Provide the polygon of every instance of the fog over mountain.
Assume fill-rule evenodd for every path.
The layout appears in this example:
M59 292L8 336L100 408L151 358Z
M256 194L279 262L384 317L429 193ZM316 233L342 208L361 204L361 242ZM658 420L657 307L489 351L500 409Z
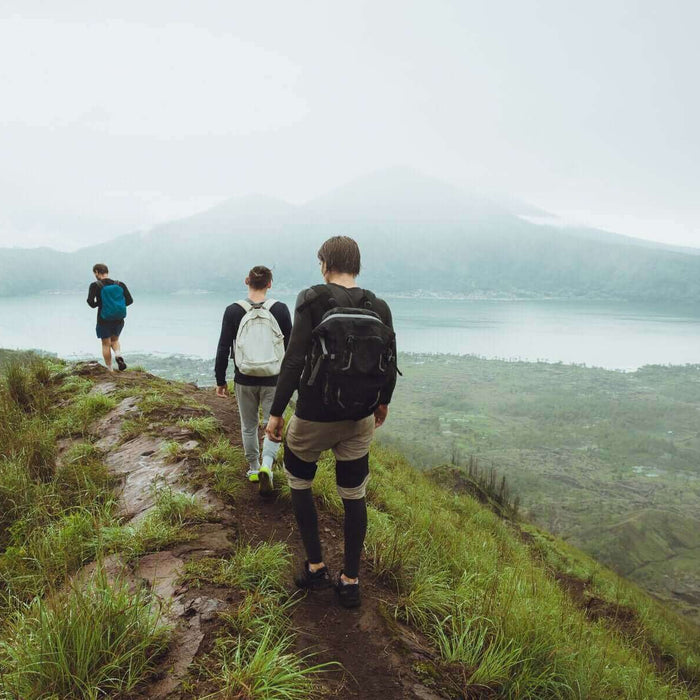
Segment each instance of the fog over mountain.
M13 295L33 292L82 290L90 279L92 264L105 261L115 277L127 281L135 292L226 291L236 286L252 264L266 264L274 269L277 289L292 291L319 280L316 252L321 242L332 235L345 234L357 238L363 253L362 284L387 293L452 295L479 298L555 298L700 300L700 256L594 229L561 228L532 221L547 214L513 200L499 200L477 195L406 168L392 168L353 181L300 206L262 195L231 199L201 213L68 254L45 249L0 249L0 294Z

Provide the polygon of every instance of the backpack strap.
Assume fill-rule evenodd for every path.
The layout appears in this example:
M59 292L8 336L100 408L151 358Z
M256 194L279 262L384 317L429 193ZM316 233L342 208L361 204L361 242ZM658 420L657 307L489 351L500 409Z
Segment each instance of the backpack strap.
M330 291L327 285L324 284L314 285L309 289L315 293L297 307L296 311L302 312L309 306L317 302L321 302L325 301L327 309L333 308L337 303Z
M371 310L377 298L373 292L369 290L363 289L363 296L360 301L361 307Z
M365 289L361 289L362 295L358 303L355 302L347 288L343 288L345 294L349 302L348 306L352 308L362 308L371 310L374 302L376 301L376 295L372 292ZM329 289L328 292L330 294Z
M245 311L243 312L248 313L253 307L248 301L244 300L239 300L235 302L235 303L241 307Z
M273 305L277 303L277 300L276 300L272 298L268 298L263 302L262 307L263 308L269 311L270 311Z

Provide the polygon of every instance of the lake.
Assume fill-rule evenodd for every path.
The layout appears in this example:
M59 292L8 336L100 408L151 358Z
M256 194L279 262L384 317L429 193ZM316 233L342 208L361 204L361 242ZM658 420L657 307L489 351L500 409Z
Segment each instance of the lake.
M633 370L645 364L673 364L700 363L700 307L675 304L637 304L617 302L563 301L489 301L388 298L393 312L400 352L472 354L490 358L557 361L616 369ZM214 357L224 307L236 298L217 294L183 295L137 295L135 304L131 307L122 339L124 352L182 354L205 358ZM0 347L43 349L70 358L98 355L99 345L94 332L95 312L85 304L85 295L66 294L0 298ZM292 307L295 298L281 294L278 298Z

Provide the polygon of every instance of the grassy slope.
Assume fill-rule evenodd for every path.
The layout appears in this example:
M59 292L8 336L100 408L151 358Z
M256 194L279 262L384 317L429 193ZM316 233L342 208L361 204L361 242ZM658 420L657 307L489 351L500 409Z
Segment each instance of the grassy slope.
M700 409L700 373L696 367L650 367L628 374L587 367L450 357L404 355L401 364L405 374L395 395L391 417L381 434L382 443L399 446L415 465L428 466L476 454L484 468L493 464L501 474L507 474L511 492L520 498L525 509L539 524L576 544L665 600L671 600L695 620L700 622L700 551L697 540L697 511L700 500L700 441L697 416ZM135 360L161 376L211 385L213 362L181 357L140 356Z
M469 495L444 488L436 477L417 472L398 453L377 447L373 451L367 557L373 576L385 583L388 626L393 618L420 634L430 652L417 670L445 697L568 698L695 698L700 680L700 645L694 631L668 610L570 546L530 526L523 529L500 518ZM133 546L140 533L123 530L111 507L109 482L86 430L92 420L114 406L114 399L89 393L91 382L44 362L11 376L2 387L3 425L15 419L15 429L2 434L0 457L0 493L10 500L2 508L5 538L0 555L3 624L0 659L5 697L29 700L57 691L61 697L97 697L84 688L131 689L145 676L164 641L146 591L139 600L135 620L119 586L97 578L87 589L62 587L68 575L99 554L106 542L134 558L185 535L193 521L180 516L193 505L164 500L149 541ZM233 559L210 564L210 571L188 573L241 589L240 603L223 616L222 632L200 672L215 686L261 682L253 697L269 697L269 683L296 683L297 697L308 697L311 685L303 672L311 663L292 654L291 631L285 617L283 576L288 576L287 553L269 550L275 543L241 551ZM139 397L142 416L125 427L126 436L154 428L153 415L163 426L176 421L186 399L177 386L143 376L125 392ZM188 425L203 438L202 469L235 499L235 488L228 489L226 477L241 457L221 440L210 418L194 416ZM107 680L100 645L69 645L70 663L50 664L37 653L37 640L52 638L63 651L62 642L87 636L80 626L61 624L67 619L85 620L85 610L100 623L97 637L117 640ZM341 511L329 464L322 464L316 487L319 505L333 514ZM69 435L75 440L70 459L55 464L56 440ZM27 440L45 434L40 451L27 451ZM277 604L268 607L259 596L267 590ZM36 674L21 672L34 660Z
M501 474L506 474L512 492L518 495L529 514L547 529L566 538L660 596L686 605L686 610L700 619L700 555L697 514L700 501L700 436L698 418L700 407L700 366L674 367L646 367L632 374L568 365L498 361L475 358L406 356L403 361L404 389L397 392L383 442L400 445L413 462L426 467L447 457L461 463L467 455L476 455L483 466L493 465Z

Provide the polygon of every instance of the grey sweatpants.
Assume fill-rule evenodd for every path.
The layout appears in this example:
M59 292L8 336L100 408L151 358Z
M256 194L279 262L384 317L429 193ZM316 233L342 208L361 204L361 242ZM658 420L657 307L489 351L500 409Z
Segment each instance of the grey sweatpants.
M276 387L260 386L249 386L235 383L235 393L240 413L242 438L246 461L252 466L259 465L260 455L258 431L259 421L259 408L262 407L263 425L267 425ZM264 437L262 454L263 460L267 457L274 460L280 445Z

